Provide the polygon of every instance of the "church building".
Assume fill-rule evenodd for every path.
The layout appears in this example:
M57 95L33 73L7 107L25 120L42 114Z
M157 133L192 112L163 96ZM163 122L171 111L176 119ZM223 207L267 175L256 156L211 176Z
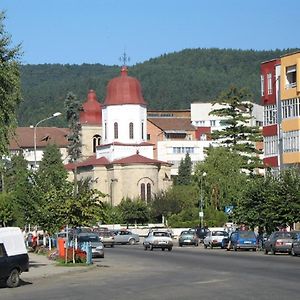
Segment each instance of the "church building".
M92 181L92 187L107 195L105 200L113 206L118 205L124 198L141 199L148 203L154 194L167 189L172 185L171 174L171 164L154 158L153 144L147 142L147 105L143 97L140 82L135 78L128 76L127 66L123 66L120 75L109 82L107 86L106 97L103 104L98 102L95 92L91 89L83 106L83 110L80 114L80 122L82 126L82 154L83 160L77 164L78 179L90 177ZM69 164L65 166L72 174L75 164Z

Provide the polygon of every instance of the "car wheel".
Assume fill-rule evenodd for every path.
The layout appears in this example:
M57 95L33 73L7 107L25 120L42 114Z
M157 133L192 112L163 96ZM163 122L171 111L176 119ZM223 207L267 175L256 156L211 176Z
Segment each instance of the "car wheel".
M277 254L276 253L275 249L271 248L271 254L273 255Z
M195 243L195 247L198 247L200 245L197 243Z
M10 273L9 276L6 281L6 285L10 288L13 288L19 286L20 281L19 272L17 269L13 269Z
M296 256L296 254L294 250L294 246L293 248L292 246L290 254L293 256Z
M131 238L133 239L131 239L128 241L129 245L134 245L135 243L135 239Z
M213 249L213 245L211 243L210 245L210 249Z
M180 242L179 245L179 247L182 247L183 246Z
M150 245L150 251L153 251L153 245Z
M207 249L207 245L205 244L204 243L204 248Z
M148 248L145 244L144 246L144 250L147 251Z
M172 247L170 247L169 246L168 251L172 251Z
M237 247L235 245L234 247L234 251L237 251Z
M115 247L114 246L114 244L111 244L111 248Z
M164 251L165 251L165 248L163 246L161 250Z
M264 254L268 255L266 254L268 254L268 250L265 248L264 250Z
M255 252L258 250L255 248L251 249Z

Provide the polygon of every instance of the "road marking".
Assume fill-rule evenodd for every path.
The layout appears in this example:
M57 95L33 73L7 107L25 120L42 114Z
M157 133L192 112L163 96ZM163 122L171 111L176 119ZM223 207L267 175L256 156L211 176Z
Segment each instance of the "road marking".
M192 282L192 284L207 284L221 282L228 281L228 279L211 279L213 280L203 281Z

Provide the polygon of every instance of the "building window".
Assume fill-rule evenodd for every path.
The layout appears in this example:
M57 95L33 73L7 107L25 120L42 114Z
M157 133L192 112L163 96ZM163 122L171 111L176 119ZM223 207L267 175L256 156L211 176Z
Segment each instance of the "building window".
M299 117L300 115L300 98L292 98L294 99L282 100L281 103L281 109L282 117L283 119L288 118L292 118Z
M264 96L264 75L261 75L261 96Z
M215 125L216 127L216 121L214 120L210 120L210 126L214 127Z
M286 89L288 89L296 87L296 65L294 65L286 68Z
M145 185L143 182L141 185L141 198L144 202L146 198L145 191Z
M173 147L173 154L181 154L194 153L194 147Z
M272 93L272 75L273 74L269 73L267 75L267 85L268 95L271 95Z
M266 157L278 155L278 137L276 136L267 136L265 137L264 138L264 156Z
M141 125L141 135L143 141L144 139L144 122L142 122Z
M116 121L114 124L114 139L118 139L118 124Z
M277 124L277 109L276 105L265 105L264 108L264 126L270 125Z
M300 131L298 130L293 131L283 132L283 152L300 152L299 142L300 136Z
M147 203L149 203L151 199L151 184L149 183L147 183Z
M105 139L107 139L107 123L105 121Z
M133 124L131 121L129 124L129 138L132 139L134 138Z
M100 135L97 135L93 136L93 153L97 152L96 151L96 147L100 145L101 143L101 137Z
M149 141L151 139L151 135L149 134L147 134L147 140Z

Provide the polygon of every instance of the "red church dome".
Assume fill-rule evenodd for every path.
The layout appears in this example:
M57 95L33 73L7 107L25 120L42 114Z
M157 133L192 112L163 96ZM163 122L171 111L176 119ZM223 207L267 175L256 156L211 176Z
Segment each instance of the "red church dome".
M82 104L83 109L84 110L80 112L80 123L83 124L92 124L101 126L102 122L102 109L101 105L98 101L94 90L90 90L88 93L86 101Z
M106 98L104 104L106 106L111 105L134 104L143 105L147 105L142 95L142 91L140 83L137 79L132 77L128 76L127 71L127 67L123 66L121 70L121 76L115 78L110 81L107 86L107 91Z

